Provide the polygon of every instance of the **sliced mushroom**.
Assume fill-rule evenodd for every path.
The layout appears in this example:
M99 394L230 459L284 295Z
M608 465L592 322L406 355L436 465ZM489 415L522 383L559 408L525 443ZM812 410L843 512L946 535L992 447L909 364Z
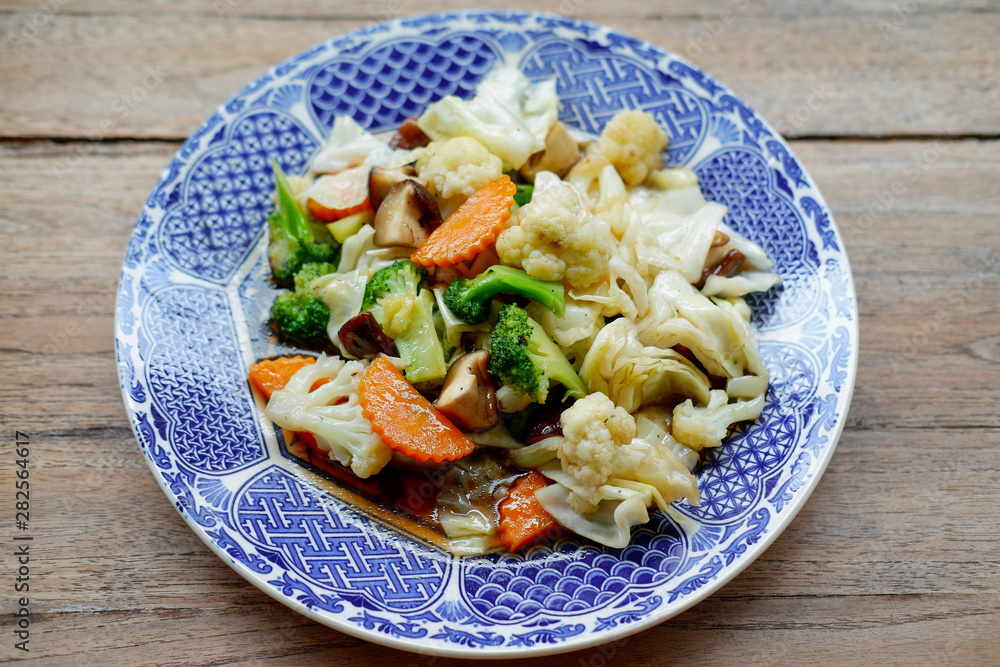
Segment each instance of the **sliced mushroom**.
M416 176L416 169L411 163L397 168L391 168L376 166L371 169L368 183L370 205L377 211L385 196L391 187L402 181Z
M338 331L338 336L346 351L358 358L373 356L379 353L383 353L390 356L397 356L398 352L392 338L386 334L372 313L365 311L349 319Z
M581 158L580 146L561 122L557 122L550 130L546 138L545 149L531 156L519 172L522 177L529 182L533 182L537 173L541 171L550 171L555 173L562 179Z
M523 437L525 444L533 444L548 437L562 435L563 433L561 421L562 410L543 410L537 418L533 415Z
M441 215L436 202L424 186L411 178L397 183L389 189L377 210L373 223L375 231L373 239L374 244L381 247L398 246L419 247L441 223Z
M392 138L389 144L391 148L410 149L425 146L432 140L421 130L418 124L418 118L415 116L407 117Z
M480 432L488 430L496 426L499 420L499 412L494 383L487 371L489 356L488 351L480 349L462 355L454 361L449 369L435 406L439 410L460 429L472 432Z
M744 254L738 250L734 249L730 249L716 262L711 265L704 268L702 274L702 283L709 275L714 275L726 277L731 277L738 272L745 260Z
M721 247L729 243L730 239L728 235L720 231L716 231L713 237L710 248L716 248Z
M528 414L522 439L527 444L533 444L548 437L562 435L561 416L564 410L571 406L575 401L565 399L565 389L560 385L553 388L544 404Z

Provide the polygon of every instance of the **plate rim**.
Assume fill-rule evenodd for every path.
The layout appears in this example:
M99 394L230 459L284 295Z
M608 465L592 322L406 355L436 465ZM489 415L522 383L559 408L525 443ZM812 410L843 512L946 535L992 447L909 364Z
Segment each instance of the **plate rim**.
M167 480L143 447L129 391L129 381L120 354L123 277L125 266L119 276L114 322L116 359L120 388L131 428L146 462L167 498L201 541L243 578L270 597L302 615L326 626L364 640L417 654L448 657L498 659L542 656L589 648L628 637L672 618L710 597L744 571L781 535L809 500L832 459L845 428L856 382L860 343L856 285L842 236L824 196L787 142L764 117L747 105L756 120L764 125L798 165L812 187L812 197L829 217L829 228L839 242L837 262L850 297L849 332L850 351L845 380L837 395L839 418L830 433L826 453L809 467L811 476L797 491L797 498L788 510L769 521L761 539L747 546L740 558L676 605L665 604L645 617L600 633L589 632L552 644L474 648L450 644L420 645L420 640L403 639L363 628L329 612L313 609L269 584L263 577L229 555L188 512L183 511ZM682 56L662 46L633 37L614 28L583 20L542 12L473 10L435 12L405 16L339 33L295 54L272 66L217 106L191 136L187 137L163 171L131 232L125 260L129 257L138 228L155 192L185 148L193 146L197 130L233 101L265 83L267 79L307 54L329 52L331 59L340 52L333 43L347 38L372 36L380 32L393 33L409 22L440 20L443 26L456 19L548 19L574 29L584 28L596 33L624 38L687 66L745 103L731 88ZM519 31L521 26L511 23L510 30ZM257 252L252 248L243 262ZM462 558L452 557L453 561L460 564ZM828 281L820 275L820 282Z

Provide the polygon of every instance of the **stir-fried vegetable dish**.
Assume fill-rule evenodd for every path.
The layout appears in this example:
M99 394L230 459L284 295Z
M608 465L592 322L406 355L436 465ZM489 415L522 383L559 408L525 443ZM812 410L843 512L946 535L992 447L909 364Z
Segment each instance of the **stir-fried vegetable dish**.
M446 96L405 122L390 139L373 136L348 117L339 117L305 175L287 174L274 162L276 195L269 226L268 257L277 291L269 321L277 337L302 351L300 355L261 360L250 372L250 382L266 403L266 414L315 465L411 518L442 531L457 553L480 553L497 547L515 551L561 535L575 534L610 547L626 547L633 527L648 521L651 508L665 509L676 501L700 503L695 471L707 449L719 446L734 424L760 417L768 382L743 296L780 282L763 250L724 223L725 206L704 200L693 170L663 164L669 137L650 112L623 110L609 119L599 137L590 140L559 123L555 81L532 82L515 70L500 67L488 74L471 100Z

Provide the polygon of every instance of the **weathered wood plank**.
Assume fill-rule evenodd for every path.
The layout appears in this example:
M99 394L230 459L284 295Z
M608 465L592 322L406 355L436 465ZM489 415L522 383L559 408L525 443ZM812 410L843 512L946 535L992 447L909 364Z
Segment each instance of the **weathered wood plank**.
M226 17L237 20L259 17L277 18L350 19L385 20L389 18L435 12L468 10L470 6L462 0L405 0L358 3L347 0L297 0L277 4L261 0L223 0L208 2L197 0L151 0L141 3L133 3L126 0L54 0L48 3L25 0L1 0L0 12L14 13L26 21L44 21L45 17L61 14L160 16L186 16L194 18ZM738 0L679 0L666 5L643 3L623 3L614 7L586 0L543 0L539 2L512 0L504 6L506 10L545 12L592 21L617 17L659 20L684 17L717 18L725 11L755 15L837 16L876 17L904 21L918 13L989 13L997 11L996 3L986 0L966 0L959 2L944 0L923 0L915 7L892 0L875 0L868 2L849 0L803 3L792 0L771 0L761 3Z
M777 665L874 663L892 665L924 664L928 656L944 656L961 664L992 664L1000 645L995 631L998 615L996 595L976 599L961 595L825 598L731 599L718 595L677 618L633 636L605 645L544 659L549 665L634 665L667 664L773 664ZM133 665L300 665L306 662L345 665L462 665L468 662L378 647L314 623L254 592L243 606L226 609L206 609L199 613L163 610L155 614L113 612L48 616L36 621L43 629L37 640L39 664L76 664L87 659ZM537 660L508 660L515 666L538 665Z
M856 426L955 426L944 405L953 405L965 425L995 426L999 376L996 313L1000 304L1000 231L995 223L1000 213L1000 166L993 157L995 142L958 141L882 142L795 143L795 147L823 191L845 238L858 292L861 321L861 354L856 398L848 422Z
M997 523L1000 433L996 420L1000 368L1000 141L933 141L934 136L999 137L1000 9L993 0L890 0L799 3L790 0L599 4L589 0L512 1L505 8L551 11L604 23L687 56L731 87L780 129L793 137L926 137L925 141L811 140L792 144L822 189L844 234L859 293L861 356L855 402L837 452L809 502L764 554L717 594L672 620L617 643L544 659L551 665L749 664L995 664L1000 653L1000 530ZM0 647L0 662L17 657L42 665L457 665L466 663L383 648L319 625L274 601L237 575L190 530L147 469L120 403L113 345L114 296L121 260L139 209L181 141L222 101L276 62L335 34L390 16L466 7L460 0L382 0L371 4L310 0L276 3L259 0L0 0L0 189L5 195L0 211L0 425L32 433L32 653ZM0 459L0 480L10 480L11 459ZM0 614L11 614L15 600L0 598Z
M1000 304L1000 261L993 248L1000 246L1000 228L994 223L1000 213L1000 167L995 142L964 141L950 145L917 173L908 165L934 142L798 142L794 146L819 183L845 235L857 283L862 323L859 393L849 421L856 426L994 426L1000 373L995 314ZM170 160L175 144L101 144L60 184L52 171L76 151L75 144L7 144L0 148L0 182L7 191L20 193L0 213L5 238L0 257L10 272L0 278L0 339L8 352L0 362L19 377L32 367L20 414L42 419L48 408L43 398L55 391L64 401L100 389L115 392L117 385L110 356L115 282L133 223L159 172ZM102 404L92 416L74 411L65 416L76 424L96 424L117 410ZM44 230L49 261L36 263L38 229ZM900 194L884 209L878 207L879 196L895 187ZM65 381L55 388L39 381L58 370ZM943 219L948 221L948 233L941 233Z
M680 616L623 642L546 659L552 665L736 664L919 664L931 659L957 664L991 664L1000 653L1000 535L995 521L1000 474L996 412L1000 354L1000 264L992 264L992 248L1000 247L997 142L807 141L792 144L823 191L846 237L862 313L860 372L848 428L816 492L782 536L758 560L719 593ZM177 148L176 143L116 142L94 144L36 142L0 144L0 189L13 195L0 210L0 260L6 268L0 279L0 372L9 380L0 389L3 426L32 432L35 543L32 653L35 664L224 665L369 664L457 665L462 663L378 647L316 624L272 600L237 575L191 532L147 470L119 401L112 335L113 288L134 220L158 175ZM83 146L88 148L60 181L57 171ZM872 204L896 185L894 199L879 209ZM13 599L2 599L0 613L12 612ZM50 246L37 249L39 231Z
M993 111L1000 101L1000 90L992 84L1000 70L1000 46L994 38L1000 28L1000 12L920 9L888 33L879 26L883 13L819 13L805 15L738 2L717 4L718 9L649 19L646 11L609 12L604 23L684 55L730 86L788 136L875 136L956 134L1000 135L1000 118ZM0 110L5 119L4 137L185 138L217 105L276 63L320 41L368 23L379 10L339 12L335 9L317 18L232 0L244 15L237 20L201 4L203 19L192 23L184 10L161 3L155 22L142 12L99 16L63 11L52 14L29 38L7 38L0 63L0 77L6 82ZM26 14L0 14L0 35L20 35ZM540 5L554 11L572 0ZM733 14L724 22L717 17L729 8ZM277 10L278 18L262 18Z

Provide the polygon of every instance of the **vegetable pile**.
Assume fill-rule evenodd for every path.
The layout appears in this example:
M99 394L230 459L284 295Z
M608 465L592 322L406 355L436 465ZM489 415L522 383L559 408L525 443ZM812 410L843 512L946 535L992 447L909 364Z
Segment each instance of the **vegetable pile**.
M275 162L275 211L269 218L268 256L277 293L269 324L287 344L322 353L261 360L250 372L250 382L266 403L266 415L319 467L411 517L443 530L457 553L479 553L498 547L516 551L569 532L614 548L627 546L632 528L649 520L649 507L700 501L694 472L705 449L719 446L734 423L759 418L769 381L752 332L745 294L769 289L780 282L763 250L724 224L725 206L705 201L692 170L662 164L668 138L654 116L638 109L617 113L595 141L582 141L560 122L554 81L531 82L516 70L500 68L488 74L471 100L447 96L405 122L388 142L371 135L350 118L340 116L305 176L286 175Z

